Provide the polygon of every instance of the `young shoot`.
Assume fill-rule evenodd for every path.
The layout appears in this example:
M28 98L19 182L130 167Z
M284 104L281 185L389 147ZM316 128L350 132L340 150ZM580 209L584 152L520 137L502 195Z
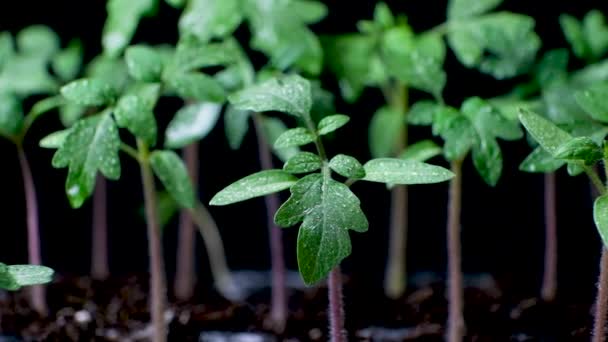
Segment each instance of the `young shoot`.
M299 119L304 126L287 130L275 142L275 147L305 146L314 143L316 153L300 152L286 162L283 169L265 170L248 176L228 186L212 198L210 205L226 205L290 189L290 196L274 215L274 222L281 227L288 227L301 223L298 233L297 250L298 267L303 280L309 286L329 277L330 324L332 341L346 341L342 303L339 265L351 252L351 244L348 231L365 232L368 228L368 221L360 206L360 202L348 185L360 180L393 184L421 184L442 182L454 177L451 172L443 168L419 162L388 158L373 159L363 165L353 157L339 154L330 158L327 154L321 137L338 129L349 121L349 117L339 114L327 116L315 123L310 114L312 105L311 84L297 74L270 79L233 94L228 99L235 108L257 112L276 111L291 115ZM344 178L345 183L334 179L333 172Z

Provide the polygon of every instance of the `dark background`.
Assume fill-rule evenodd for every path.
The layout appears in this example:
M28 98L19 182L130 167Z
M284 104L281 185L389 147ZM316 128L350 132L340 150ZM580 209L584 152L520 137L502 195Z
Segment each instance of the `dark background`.
M504 174L495 188L489 188L481 181L468 159L465 167L462 227L464 271L468 273L491 272L519 289L534 294L542 277L543 229L542 175L518 172L518 165L530 150L525 141L504 143ZM44 263L64 274L84 274L88 271L90 250L90 201L81 209L72 211L64 194L65 169L57 170L50 166L53 152L36 147L40 138L61 127L55 115L50 114L36 123L29 136L26 148L31 161L38 191ZM561 169L558 176L559 272L561 293L587 299L593 294L600 248L600 242L592 222L592 204L587 180L583 177L571 178ZM88 60L100 51L100 37L105 17L105 0L0 1L0 30L15 32L29 24L45 24L59 32L65 45L72 37L83 40ZM145 225L138 212L142 202L138 167L133 161L123 158L123 177L109 186L109 223L111 268L113 276L145 271L147 260ZM445 217L448 188L446 184L411 187L408 268L410 272L427 271L443 272L445 268ZM370 221L370 231L364 234L353 233L353 255L346 260L343 268L367 286L381 287L386 249L389 194L382 185L358 183L354 188ZM269 263L263 199L225 207L211 208L224 237L230 265L233 269L268 269ZM8 142L0 141L0 261L8 263L23 263L27 261L23 191L15 147ZM225 141L221 119L214 131L200 144L201 176L200 197L206 203L214 193L238 178L259 170L253 133L248 135L240 151L231 151ZM531 15L537 20L537 31L542 39L544 50L567 46L558 24L558 15L566 11L580 18L590 9L599 8L608 15L608 4L589 0L562 0L545 3L538 1L506 0L501 8ZM367 146L367 126L372 114L383 102L379 92L369 89L356 105L346 105L337 97L337 111L351 115L352 123L339 133L335 142L328 142L330 154L345 153L354 155L363 161L369 158ZM463 98L475 95L490 97L506 92L517 80L499 82L462 67L449 52L447 63L448 83L445 93L448 104L459 106ZM370 18L376 1L333 1L324 1L330 8L329 17L313 28L319 34L354 32L357 20ZM433 0L419 1L386 1L395 12L407 13L411 24L418 33L444 21L446 2ZM162 3L158 17L143 20L134 42L175 43L177 36L176 23L180 13ZM173 273L177 222L175 218L165 233L165 255L169 274ZM284 230L288 265L295 269L295 244L297 228ZM158 113L160 122L166 122L178 107L179 103L168 103ZM202 244L199 244L199 274L204 278L208 269ZM431 136L427 128L413 128L413 140ZM335 84L326 76L328 89L338 94ZM576 68L582 64L572 57L571 67ZM448 166L440 157L432 163ZM413 91L412 101L422 95ZM238 33L246 37L246 30L242 29Z

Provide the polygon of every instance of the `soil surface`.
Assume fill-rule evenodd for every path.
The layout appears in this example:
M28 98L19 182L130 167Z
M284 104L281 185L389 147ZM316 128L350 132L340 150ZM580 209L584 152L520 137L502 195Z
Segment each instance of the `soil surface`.
M114 279L101 283L85 278L58 277L48 288L49 318L41 318L28 307L25 290L13 293L0 292L0 341L145 341L151 330L148 324L146 277L134 276L126 279ZM326 288L290 289L290 317L285 332L281 335L271 334L264 322L268 312L269 289L258 291L240 303L231 303L209 288L199 288L197 296L187 303L172 301L166 317L169 323L170 341L291 341L327 341ZM588 341L591 319L589 303L577 304L560 302L546 303L536 298L512 295L501 289L489 275L468 279L465 294L465 314L467 325L466 341ZM353 286L354 281L345 280L345 296L347 315L347 328L350 341L442 341L446 314L445 287L441 279L431 278L413 285L404 298L394 301L386 299L377 291ZM246 332L255 334L244 334L227 337L218 332Z

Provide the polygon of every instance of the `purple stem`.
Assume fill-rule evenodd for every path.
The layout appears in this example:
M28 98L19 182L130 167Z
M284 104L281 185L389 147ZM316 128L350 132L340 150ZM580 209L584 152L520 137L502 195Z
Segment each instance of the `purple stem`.
M150 309L154 332L152 339L153 342L165 342L167 339L167 332L164 317L164 313L166 305L166 285L160 229L157 214L156 194L153 173L149 163L149 151L146 144L138 140L138 149L142 161L140 165L142 182L144 197L147 228L149 255L150 279Z
M343 303L342 284L340 267L336 266L329 274L328 283L329 310L330 330L330 334L331 342L346 342L347 340L346 332L344 328L344 312Z
M460 217L461 213L462 181L462 161L458 160L451 163L451 169L455 176L450 182L449 195L447 236L448 244L448 306L447 338L448 342L458 342L462 341L465 327L463 315L463 285L461 263Z
M176 277L174 286L174 290L176 298L183 301L191 299L194 293L195 275L195 266L194 262L195 256L195 231L192 216L187 210L182 210L180 214L180 219L176 266ZM194 188L198 189L199 176L198 178L199 166L198 158L199 150L199 143L194 143L184 148L184 159Z
M544 273L541 294L544 301L554 301L557 290L557 226L556 217L556 178L555 173L548 173L544 175L544 191L545 213L545 248Z
M267 226L269 230L272 274L272 287L271 302L270 323L273 329L279 333L284 331L287 318L287 304L285 278L285 266L283 252L282 230L274 223L274 214L279 208L279 199L277 194L265 196L265 201L267 216ZM269 170L273 168L272 157L270 147L265 138L262 126L260 114L255 114L253 118L258 142L258 150L261 166L263 170Z
M594 326L592 338L592 342L604 342L606 339L606 319L608 311L608 250L603 246L602 251L600 265L600 274L598 284L598 291L595 304Z
M29 264L37 265L41 265L41 254L38 210L35 187L31 169L25 153L22 147L18 145L18 154L24 186L27 221L28 257ZM44 317L49 313L45 299L45 287L40 285L29 287L31 305L34 310Z
M109 274L108 255L107 232L107 198L106 181L103 176L98 176L97 179L93 200L92 246L91 273L93 279L101 281L106 280Z

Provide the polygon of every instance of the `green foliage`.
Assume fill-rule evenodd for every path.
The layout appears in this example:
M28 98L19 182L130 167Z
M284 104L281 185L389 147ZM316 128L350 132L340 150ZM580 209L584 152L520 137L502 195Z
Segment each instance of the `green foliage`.
M562 145L555 151L555 158L571 161L581 161L588 165L592 165L602 159L603 155L601 147L594 142L591 138L582 136L584 137L576 137Z
M562 14L559 19L561 27L568 42L569 42L574 53L577 57L591 62L600 59L608 50L608 27L605 16L599 10L592 10L586 14L581 23L575 18L567 14Z
M391 108L385 106L376 111L371 120L369 127L369 145L372 156L376 158L388 157L396 153L396 142L403 129L403 119L401 113Z
M312 108L311 91L310 83L298 75L292 75L279 78L273 78L256 85L251 86L229 96L228 99L233 106L238 109L257 112L276 111L302 117L308 114Z
M314 153L306 152L299 152L287 160L284 165L283 170L290 173L294 174L307 173L316 171L322 168L323 162L321 158Z
M532 136L542 147L545 150L554 157L557 157L557 153L560 147L572 140L572 136L552 123L548 120L533 112L525 110L521 110L520 113L519 118L522 124Z
M400 159L411 160L413 161L424 162L436 156L441 155L442 151L441 147L434 142L430 140L423 140L407 147L399 156Z
M220 38L230 35L239 25L243 19L242 6L240 0L191 0L182 15L179 22L179 28L182 35L190 35L195 37L201 41L208 41L213 38Z
M157 127L153 111L153 107L136 95L124 95L117 103L114 113L117 126L119 127L128 129L133 135L145 141L148 145L152 146L156 143L157 135Z
M155 174L161 181L168 192L180 206L188 208L193 208L195 203L195 193L190 180L186 167L179 156L175 152L162 150L152 152L149 158L152 168Z
M244 110L239 110L230 105L229 105L226 110L224 114L224 122L225 132L229 145L233 149L237 149L241 146L242 142L246 135L249 127L248 123L251 113L250 111Z
M402 184L406 185L417 184L427 184L443 182L453 178L453 173L441 167L415 161L392 158L379 158L370 160L364 165L365 173L363 180L374 182L378 182L390 184Z
M354 179L362 179L366 176L366 172L364 168L358 160L354 157L342 154L338 154L332 158L329 162L329 167L334 171L340 175L347 178Z
M319 122L317 127L319 135L325 135L335 131L343 126L348 123L350 119L347 115L336 114L325 117Z
M588 88L588 89L575 93L575 98L580 107L584 109L593 119L604 123L608 123L608 98L606 97L608 94L608 83L599 83Z
M130 42L136 30L140 20L145 16L151 15L155 11L158 4L158 0L109 0L106 7L108 16L104 26L103 33L102 43L105 53L111 57L118 57L124 50Z
M305 128L298 127L298 128L289 129L279 136L274 143L274 147L278 149L286 148L305 145L311 143L315 141L315 136Z
M54 272L53 270L47 267L38 265L7 265L0 262L0 288L2 289L14 291L18 290L22 287L27 286L43 284L51 282Z
M178 111L168 126L165 133L165 146L169 148L179 148L184 147L192 143L205 137L213 128L219 118L221 111L221 105L216 103L204 102L198 103L188 104Z
M117 92L110 84L105 82L102 80L93 78L91 79L86 78L74 81L66 85L61 88L61 93L66 100L78 105L89 106L100 106L112 103L117 97Z
M146 82L157 82L160 80L163 69L163 65L162 56L154 49L147 46L141 45L139 46L131 46L126 50L125 55L126 64L130 75L136 80Z
M368 222L360 206L360 201L350 190L347 186L333 180L326 174L316 174L307 175L290 188L291 196L280 208L275 215L275 222L282 227L288 227L303 222L299 230L297 248L298 266L303 279L306 284L313 284L321 280L351 252L351 245L348 233L349 228L358 232L365 232L368 228ZM345 211L349 215L342 215Z
M604 246L608 246L608 195L602 195L597 198L594 203L593 213L594 217L594 221L597 229L602 240Z
M96 176L98 171L108 178L116 180L120 177L121 170L119 158L120 138L118 134L118 129L110 114L106 113L78 121L70 130L64 142L54 155L52 163L55 168L69 167L65 188L71 205L75 208L79 208L83 203L93 192Z
M210 205L226 205L270 194L287 189L296 183L297 178L286 172L281 170L265 170L246 177L230 185L219 192L210 200Z

